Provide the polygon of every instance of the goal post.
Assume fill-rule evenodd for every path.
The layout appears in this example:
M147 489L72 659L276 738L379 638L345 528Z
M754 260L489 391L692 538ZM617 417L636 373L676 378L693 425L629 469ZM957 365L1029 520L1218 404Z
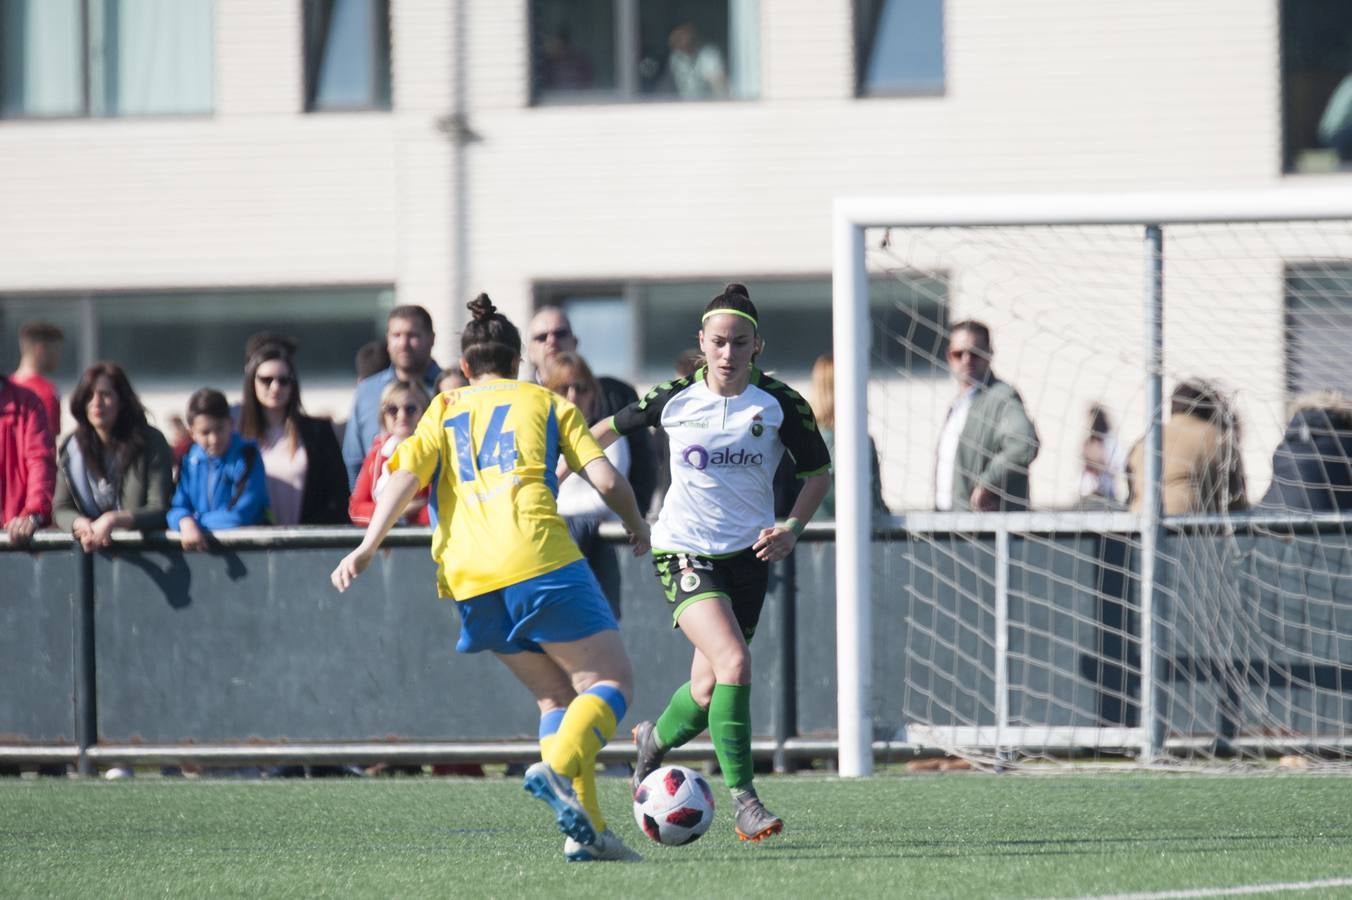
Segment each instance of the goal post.
M1206 742L1187 721L1257 719L1257 734L1216 734L1227 747L1306 746L1324 752L1352 738L1352 701L1331 694L1352 691L1352 664L1337 625L1352 621L1352 591L1339 567L1352 514L1317 517L1326 538L1306 539L1310 518L1297 508L1268 507L1261 517L1232 508L1190 519L1164 515L1162 485L1167 388L1187 378L1189 365L1165 356L1168 347L1181 346L1176 359L1201 364L1230 341L1239 356L1264 328L1285 333L1284 371L1257 362L1281 351L1266 334L1249 381L1243 361L1220 379L1267 420L1286 405L1299 366L1323 372L1324 359L1293 361L1291 317L1333 308L1327 318L1299 326L1309 348L1352 331L1352 188L1324 184L1247 190L1113 194L964 195L840 198L833 208L833 346L835 365L836 568L839 770L845 777L871 775L876 739L1008 763L1075 748L1113 749L1148 765L1167 750ZM878 331L878 285L919 275L943 284L943 319L931 329L948 340L942 324L972 317L994 319L997 375L1009 356L999 334L1037 335L1017 369L1016 387L1037 402L1043 439L1029 512L935 513L920 485L931 482L936 418L943 419L940 352L916 338L923 328ZM1124 438L1141 442L1136 503L1084 509L1040 484L1071 465L1071 427L1086 382L1110 384ZM1116 576L1131 587L1081 590L1081 602L1101 610L1120 605L1121 625L1094 620L1098 612L1072 612L1067 632L1095 631L1121 644L1115 686L1095 688L1131 713L1115 724L1085 716L1076 677L1026 649L1045 639L1088 671L1095 667L1075 641L1009 618L1011 601L1029 621L1063 613L1028 585L1066 586L1056 567ZM944 647L906 676L907 708L892 734L874 735L881 695L903 686L872 683L887 661L877 660L875 597L905 593L917 605L931 588L956 597L940 617L959 631L971 625L953 610L971 600L984 623L974 645L935 627L919 641L885 651L914 656L913 646ZM1288 297L1250 306L1210 336L1208 314L1190 306L1210 290L1246 297L1284 284ZM1098 318L1116 368L1098 366L1076 349L1075 297L1106 297L1101 308L1085 300L1081 317ZM1284 535L1312 562L1277 565L1277 601L1266 590L1271 547L1225 542L1239 532ZM897 543L905 585L875 578L875 537ZM882 482L893 516L878 520L870 507L871 432L883 461ZM1120 537L1127 563L1064 547L1078 536ZM1245 617L1252 597L1278 604L1277 621L1208 623L1206 615ZM1304 579L1332 586L1297 615L1287 581ZM947 659L975 645L945 688L957 700L928 701ZM1307 675L1314 701L1288 699L1280 690ZM1272 421L1243 433L1248 445L1281 433ZM1317 286L1304 294L1291 284L1312 265ZM1305 642L1286 656L1277 632ZM1246 460L1261 460L1273 447L1246 446ZM1139 304L1133 325L1124 324L1130 304ZM954 552L976 562L952 568ZM1156 618L1160 602L1171 617L1166 625ZM942 715L912 715L929 704ZM976 589L961 586L975 570Z

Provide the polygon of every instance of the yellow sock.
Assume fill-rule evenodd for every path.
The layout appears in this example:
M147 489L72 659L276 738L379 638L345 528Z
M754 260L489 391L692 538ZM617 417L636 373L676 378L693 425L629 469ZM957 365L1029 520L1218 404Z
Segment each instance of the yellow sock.
M595 765L572 780L572 786L579 800L587 811L595 827L599 830L606 830L606 821L604 815L599 806L599 800L596 789L595 772ZM541 750L542 759L546 758L552 745L556 739L556 733L540 738L539 742Z
M617 726L617 718L610 704L595 693L587 692L576 697L569 705L556 733L547 750L542 748L543 759L557 772L570 779L579 777L588 768L594 769L596 757L599 751L613 734Z
M594 762L590 767L585 767L583 772L572 780L572 785L579 800L587 811L594 825L598 831L603 831L606 827L605 817L600 808L596 785L596 771Z

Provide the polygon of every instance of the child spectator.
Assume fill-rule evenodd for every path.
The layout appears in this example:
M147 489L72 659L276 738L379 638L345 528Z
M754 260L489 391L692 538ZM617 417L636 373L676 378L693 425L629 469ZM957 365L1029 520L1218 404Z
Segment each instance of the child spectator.
M400 442L412 434L431 400L417 382L394 380L386 385L380 397L381 432L376 436L362 465L349 504L349 515L353 523L362 526L369 524L377 499L389 476L388 462ZM431 485L416 493L400 523L410 525L428 525L430 521L428 507Z
M265 472L257 444L243 439L234 431L229 406L223 394L211 388L203 388L193 394L187 406L187 422L195 444L184 458L177 488L167 518L168 527L179 532L184 551L206 550L208 532L265 523L269 512Z

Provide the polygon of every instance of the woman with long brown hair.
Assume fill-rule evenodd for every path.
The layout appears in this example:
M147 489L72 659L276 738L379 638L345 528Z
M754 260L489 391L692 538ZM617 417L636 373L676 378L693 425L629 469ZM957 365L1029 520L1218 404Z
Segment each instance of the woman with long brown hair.
M561 483L556 498L557 509L567 525L569 532L601 586L617 619L621 617L620 569L614 547L600 539L599 526L603 521L618 520L618 516L607 506L600 494L583 479L570 478ZM564 351L550 358L543 371L543 385L576 405L590 427L600 419L603 399L601 387L585 359L577 353ZM621 437L604 450L611 463L622 476L628 477L631 460L628 439Z
M113 362L99 362L84 371L68 403L77 427L59 444L58 473L52 515L57 526L72 533L87 551L109 546L114 529L162 530L173 493L173 453L162 433L147 422L145 411L124 370Z
M238 430L243 439L257 441L261 452L274 524L347 524L348 485L339 446L331 421L305 415L302 404L299 376L288 346L278 342L265 342L255 348L246 361Z

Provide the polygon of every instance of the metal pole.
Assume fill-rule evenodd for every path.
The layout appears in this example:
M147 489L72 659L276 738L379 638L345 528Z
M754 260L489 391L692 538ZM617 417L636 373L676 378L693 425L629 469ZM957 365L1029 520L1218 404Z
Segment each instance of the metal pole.
M97 720L95 664L94 589L94 557L76 541L73 551L78 572L77 595L78 606L76 612L77 644L75 660L75 734L78 751L77 771L82 775L94 775L96 770L88 750L97 743Z
M468 120L468 55L467 18L464 0L456 0L452 9L454 36L452 118L458 129L452 136L451 150L452 158L451 176L452 186L452 301L450 305L453 322L460 323L463 306L469 299L469 237L470 227L468 153L467 144L473 139Z
M1002 758L1007 754L1005 736L1009 725L1009 676L1008 667L1009 633L1008 598L1010 554L1010 535L1007 525L1001 521L995 533L995 666L994 677L996 725L996 755Z
M836 581L837 625L837 712L840 748L838 773L845 778L872 775L872 724L869 712L871 697L871 515L867 423L869 323L867 313L868 286L864 258L864 230L838 210L834 220L833 302L833 349L837 375L835 387L836 428L835 437L837 540Z
M1141 637L1140 725L1142 729L1141 760L1148 765L1155 760L1163 747L1163 734L1156 702L1156 682L1157 678L1155 601L1162 506L1163 395L1162 382L1163 360L1163 235L1160 225L1147 225L1145 231L1145 344L1147 365L1146 380L1146 437L1143 480L1143 505L1141 517Z
M796 696L797 683L796 634L796 553L790 555L778 564L779 584L777 611L777 623L780 642L776 665L776 687L774 701L774 746L773 769L780 773L791 771L792 767L785 748L789 739L797 736L797 719Z

